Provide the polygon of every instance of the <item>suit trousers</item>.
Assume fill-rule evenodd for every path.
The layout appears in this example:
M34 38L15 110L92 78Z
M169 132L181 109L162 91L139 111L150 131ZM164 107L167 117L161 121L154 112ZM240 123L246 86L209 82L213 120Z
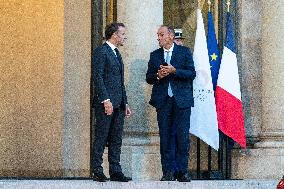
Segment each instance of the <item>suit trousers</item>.
M156 109L157 113L157 117L159 129L160 141L160 149L162 169L163 173L170 171L171 172L187 172L188 170L189 149L190 147L189 135L190 121L191 108L184 109L180 109L177 105L174 97L168 97L164 107Z
M93 146L93 154L92 168L93 172L97 173L99 172L103 172L103 166L102 168L103 159L102 157L106 146L108 143L108 151L109 173L110 175L122 171L120 163L120 158L122 142L122 138L124 119L125 115L123 107L114 108L113 114L109 116L105 114L105 110L103 104L101 104L94 107L95 109L95 115L96 121Z

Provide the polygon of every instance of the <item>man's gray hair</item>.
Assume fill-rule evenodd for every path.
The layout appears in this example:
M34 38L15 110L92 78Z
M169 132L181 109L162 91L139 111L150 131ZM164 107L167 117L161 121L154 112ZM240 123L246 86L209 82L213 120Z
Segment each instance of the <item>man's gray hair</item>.
M168 25L164 24L166 25L161 25L161 27L166 27L170 33L172 33L175 37L174 27L170 25Z

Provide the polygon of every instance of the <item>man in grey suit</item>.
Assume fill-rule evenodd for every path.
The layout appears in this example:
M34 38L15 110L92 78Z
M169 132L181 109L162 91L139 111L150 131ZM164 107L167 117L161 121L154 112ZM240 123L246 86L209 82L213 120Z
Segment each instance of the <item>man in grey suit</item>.
M123 175L120 160L124 119L125 115L127 117L131 116L131 111L127 103L127 99L124 82L124 68L122 59L117 47L122 46L126 40L125 27L123 23L113 23L105 27L105 36L106 42L102 45L95 49L92 62L93 68L93 80L94 86L93 109L94 107L96 121L95 126L95 136L93 146L93 157L92 162L93 180L95 181L104 182L109 179L104 175L102 165L103 161L102 157L105 148L108 143L108 156L110 180L115 181L127 182L132 179Z

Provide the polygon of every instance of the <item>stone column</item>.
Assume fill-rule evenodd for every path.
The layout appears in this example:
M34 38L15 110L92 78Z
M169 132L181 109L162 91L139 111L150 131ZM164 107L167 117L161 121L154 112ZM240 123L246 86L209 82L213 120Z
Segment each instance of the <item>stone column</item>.
M264 155L263 161L267 161L266 165L263 169L263 176L270 178L280 178L284 172L284 107L282 103L284 102L284 61L283 53L284 49L284 24L280 21L284 19L284 2L275 0L269 1L262 0L262 5L262 64L262 75L263 73L262 82L262 125L260 137L261 141L256 144L256 148L264 148Z
M271 0L273 1L262 1L262 9L263 13L262 26L262 73L263 74L262 81L262 106L263 112L262 114L263 122L261 130L261 142L257 144L257 147L268 148L284 148L284 107L282 103L284 102L284 71L284 58L283 54L284 48L284 23L280 21L284 19L284 1Z
M72 0L51 0L47 1L27 0L20 3L10 0L1 3L0 20L1 27L0 44L0 140L0 176L9 177L13 176L38 177L89 176L90 160L90 80L91 54L91 0L80 1Z
M83 0L79 1L75 0L65 0L64 3L64 74L64 96L63 107L64 111L62 144L63 176L88 177L90 172L90 110L90 88L91 66L91 0Z
M249 1L238 1L238 9L237 11L239 15L236 20L239 25L237 43L238 41L238 59L240 72L241 86L242 97L245 117L245 120L247 143L248 146L252 146L255 142L259 140L258 137L261 129L262 117L262 105L261 101L262 97L262 62L260 54L261 54L261 26L262 22L261 17L261 2L258 0L253 0ZM253 27L251 27L253 23Z
M284 63L283 65L284 59L283 55L284 47L284 24L280 21L284 19L284 2L282 1L273 0L267 1L263 0L259 2L261 6L261 41L260 45L261 51L262 81L262 122L259 137L260 141L255 144L252 149L246 150L242 157L239 156L234 163L235 165L235 176L239 178L254 178L277 179L281 178L284 172L284 108L282 104L284 101ZM251 51L255 51L252 48Z
M122 22L126 25L128 38L124 47L120 48L124 60L125 68L125 82L129 104L134 112L133 117L125 120L125 134L123 144L122 161L123 169L126 174L131 176L135 179L159 179L161 174L158 140L158 130L155 111L148 103L149 99L150 99L151 87L146 83L145 78L150 52L158 48L157 35L156 35L158 27L163 23L163 1L161 0L144 1L128 0L120 0L118 3L118 8L117 12L118 16L118 22Z
M1 26L0 47L0 112L0 177L20 176L31 177L49 177L62 175L62 147L61 143L63 112L63 63L63 42L64 2L60 0L41 1L33 0L19 2L9 1L1 1L0 22Z

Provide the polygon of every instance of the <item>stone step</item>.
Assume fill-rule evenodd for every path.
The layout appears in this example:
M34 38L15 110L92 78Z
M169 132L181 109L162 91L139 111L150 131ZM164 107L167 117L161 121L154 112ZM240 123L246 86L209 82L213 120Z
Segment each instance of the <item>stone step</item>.
M109 181L104 183L94 182L91 180L0 180L0 189L275 189L278 182L277 180L213 180L194 180L189 183L182 183L175 181L171 182L151 181L132 181L127 183L117 182L113 182Z

